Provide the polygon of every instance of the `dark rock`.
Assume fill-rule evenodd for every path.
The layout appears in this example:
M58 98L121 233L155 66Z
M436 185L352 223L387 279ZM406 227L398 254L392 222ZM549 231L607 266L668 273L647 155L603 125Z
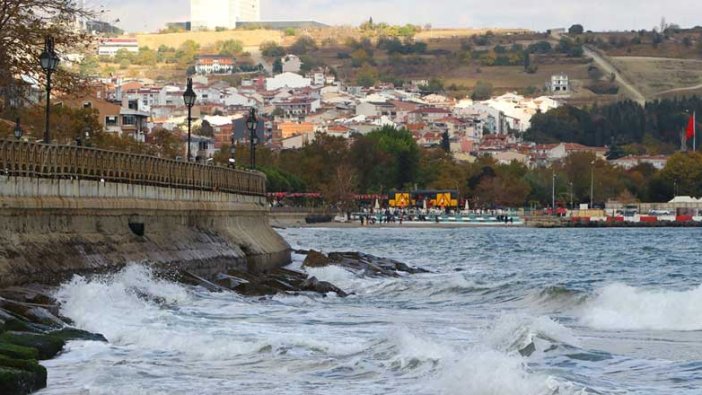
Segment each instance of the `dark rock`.
M368 275L374 276L393 277L398 277L398 272L402 272L410 274L429 273L426 269L414 268L395 260L377 257L372 255L355 252L336 252L329 254L329 258L332 264L348 268L354 271L361 271Z
M323 281L319 281L316 277L311 277L303 282L301 285L302 289L307 291L311 291L323 294L332 293L336 293L340 297L345 297L349 295L339 288L328 282Z
M82 330L74 328L64 328L57 331L50 332L48 335L61 340L66 341L77 340L94 341L103 342L107 342L107 339L101 334L97 334Z
M250 283L245 279L239 277L221 273L215 277L214 283L218 285L229 289L233 289L242 284Z
M47 373L46 369L34 360L26 360L16 359L0 356L0 372L5 370L7 380L2 379L3 374L0 373L0 393L5 394L25 394L33 392L46 387L47 383ZM16 372L23 372L29 374L19 374ZM15 371L13 375L7 373Z
M311 250L307 255L303 263L303 267L309 267L313 268L326 267L331 263L330 258L323 254L317 251Z
M518 351L521 356L525 357L529 357L536 351L536 347L534 343L535 342L530 342L528 345Z
M252 297L268 296L275 295L280 292L278 290L266 285L257 283L246 283L238 286L233 289L236 292L242 295Z
M38 352L36 349L27 347L20 346L8 343L0 342L0 355L6 356L11 358L20 359L31 359L35 360L38 359Z
M22 395L29 394L44 387L35 387L37 379L35 375L31 372L19 369L0 367L0 394L7 395Z
M202 287L206 289L211 292L222 292L230 290L217 284L211 282L201 277L184 270L180 272L180 281L193 285Z
M22 332L6 332L1 334L0 335L0 343L8 343L25 347L33 348L37 349L39 359L44 360L53 358L62 351L66 341L50 335Z
M51 295L51 290L48 286L36 284L32 284L24 287L13 287L2 289L0 291L0 297L26 303L41 305L57 305L57 301L52 297L47 295Z
M12 314L16 317L20 317L29 322L39 324L50 327L61 327L66 324L61 319L57 317L59 313L59 309L57 305L42 305L15 301L0 297L0 308Z

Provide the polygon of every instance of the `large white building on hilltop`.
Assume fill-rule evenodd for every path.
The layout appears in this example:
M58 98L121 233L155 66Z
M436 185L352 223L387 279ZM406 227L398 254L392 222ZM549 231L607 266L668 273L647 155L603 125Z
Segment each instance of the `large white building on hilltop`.
M257 22L261 20L261 15L260 0L190 0L191 14L191 30L213 30L219 27L230 29L236 28L238 22Z

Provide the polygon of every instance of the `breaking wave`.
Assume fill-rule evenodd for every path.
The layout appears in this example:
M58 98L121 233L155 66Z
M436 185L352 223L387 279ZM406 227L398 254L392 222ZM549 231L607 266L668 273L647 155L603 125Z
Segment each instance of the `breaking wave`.
M653 290L638 288L622 284L613 284L600 289L593 297L589 299L580 312L580 322L584 325L597 329L612 330L667 330L690 331L702 330L702 286L685 291Z

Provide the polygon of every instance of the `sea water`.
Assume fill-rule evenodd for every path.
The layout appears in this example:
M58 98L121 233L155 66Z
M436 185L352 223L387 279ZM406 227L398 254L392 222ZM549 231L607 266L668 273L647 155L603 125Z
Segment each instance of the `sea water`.
M96 279L76 277L56 291L64 315L81 328L106 335L109 343L74 341L60 357L44 363L49 371L49 386L42 394L454 394L483 395L622 394L702 394L702 269L699 243L702 231L695 229L586 229L540 230L521 228L485 229L289 229L280 231L294 248L332 251L357 251L393 258L428 269L433 273L389 278L374 278L335 267L308 270L311 275L332 282L353 295L346 298L308 294L249 299L232 293L214 293L157 279L145 266L133 265L116 274ZM293 268L299 269L303 256L295 254Z

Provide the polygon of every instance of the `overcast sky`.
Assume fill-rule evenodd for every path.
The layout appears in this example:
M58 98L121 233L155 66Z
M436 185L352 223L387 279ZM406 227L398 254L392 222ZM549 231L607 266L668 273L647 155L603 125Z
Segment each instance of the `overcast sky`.
M702 6L699 0L262 0L262 19L267 20L313 20L328 24L341 25L357 25L372 16L376 22L384 21L395 24L431 24L436 27L505 27L541 30L557 27L566 27L576 23L583 23L588 30L612 30L649 29L659 25L662 17L673 23L686 27L702 25ZM154 31L171 21L185 21L189 19L189 0L85 0L93 8L109 10L104 19L109 20L120 19L118 26L128 31Z

